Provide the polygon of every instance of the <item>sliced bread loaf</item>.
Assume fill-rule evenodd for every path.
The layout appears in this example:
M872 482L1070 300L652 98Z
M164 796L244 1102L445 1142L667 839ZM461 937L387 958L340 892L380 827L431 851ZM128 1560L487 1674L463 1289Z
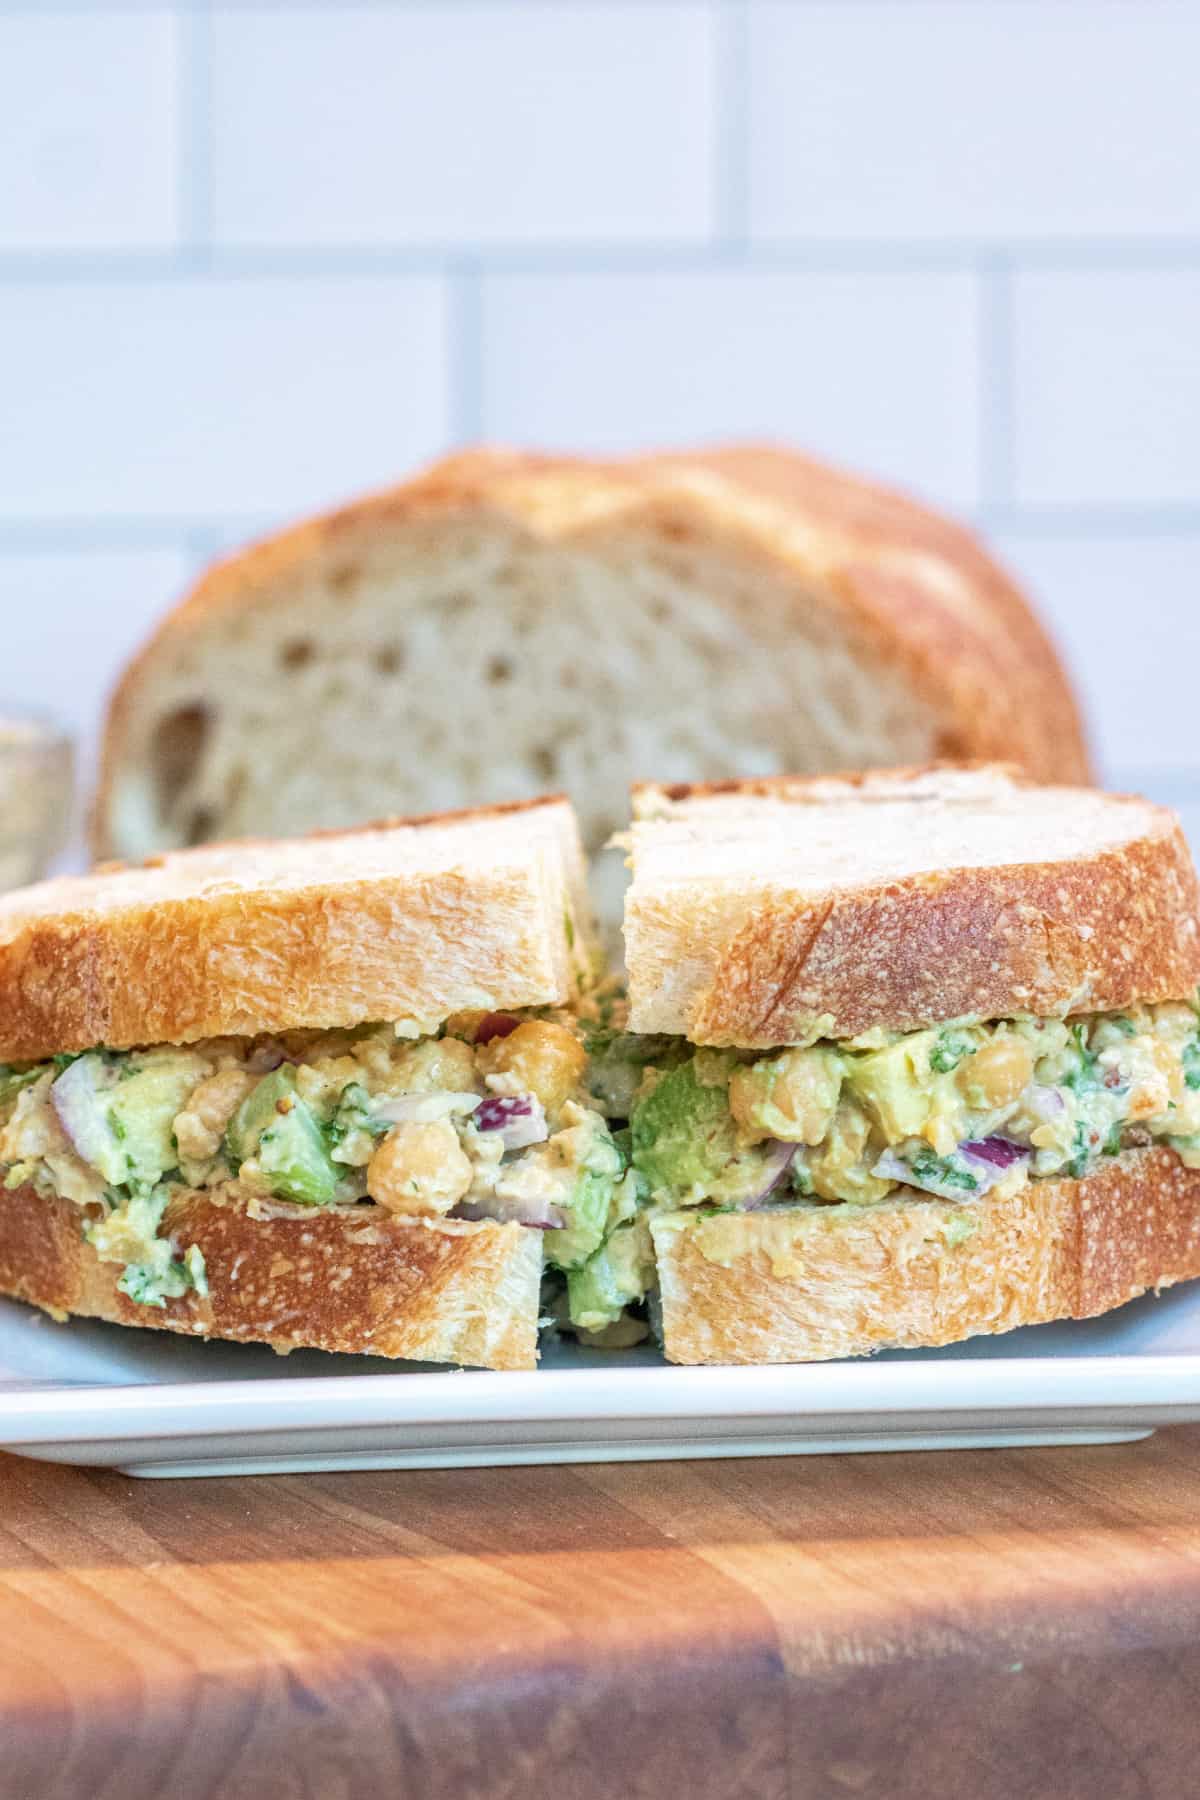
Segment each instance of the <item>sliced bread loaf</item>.
M479 452L447 460L412 482L289 531L215 567L164 623L125 676L110 710L94 824L97 854L133 857L217 838L352 824L377 815L509 800L561 785L578 804L587 848L595 849L623 822L629 781L879 766L938 757L1009 757L1041 779L1084 780L1088 766L1074 698L1051 645L1025 599L968 532L899 496L784 451L759 449L598 462Z

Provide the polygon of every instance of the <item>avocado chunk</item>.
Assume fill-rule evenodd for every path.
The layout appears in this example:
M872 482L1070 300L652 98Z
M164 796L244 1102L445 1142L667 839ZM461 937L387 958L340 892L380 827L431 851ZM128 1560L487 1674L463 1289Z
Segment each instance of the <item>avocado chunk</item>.
M735 1205L757 1197L767 1184L767 1152L759 1147L741 1146L725 1087L704 1085L698 1078L694 1059L662 1076L636 1108L631 1121L633 1164L653 1193L663 1193L691 1204L704 1198Z
M614 1211L620 1217L623 1195L619 1191L625 1175L625 1162L609 1131L596 1115L589 1114L583 1122L571 1128L584 1138L576 1176L568 1197L559 1204L566 1223L562 1229L547 1233L546 1260L568 1271L586 1262L600 1246L613 1223Z
M126 1157L128 1185L136 1189L150 1188L179 1163L173 1128L175 1119L210 1066L204 1059L190 1052L164 1050L133 1054L122 1067L117 1085L109 1094L108 1119Z
M923 1032L910 1035L883 1049L850 1059L847 1077L849 1087L880 1125L890 1143L919 1135L929 1120L932 1105L930 1055L936 1044L935 1033Z
M618 1227L601 1247L583 1264L567 1273L569 1315L572 1323L584 1330L597 1331L618 1320L626 1306L642 1299L654 1280L654 1261L644 1220L638 1219Z
M336 1196L340 1172L333 1162L320 1124L309 1106L296 1091L296 1065L284 1064L258 1083L237 1109L226 1131L226 1145L236 1171L252 1159L267 1190L275 1197L309 1205L329 1204Z
M77 1058L58 1076L51 1090L52 1103L78 1154L93 1166L111 1186L144 1194L177 1166L178 1156L173 1130L175 1118L209 1067L205 1059L189 1051L167 1049L133 1053L120 1059L95 1050Z

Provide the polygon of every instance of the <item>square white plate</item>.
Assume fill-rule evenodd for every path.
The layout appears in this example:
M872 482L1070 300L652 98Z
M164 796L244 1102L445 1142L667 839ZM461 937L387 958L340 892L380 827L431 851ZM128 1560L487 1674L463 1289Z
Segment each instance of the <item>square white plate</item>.
M301 1351L283 1360L266 1348L209 1343L82 1321L59 1325L14 1301L0 1301L0 1447L45 1460L112 1466L143 1477L365 1468L396 1468L1124 1441L1146 1435L1157 1425L1200 1419L1200 1282L1138 1301L1100 1320L1039 1327L936 1351L894 1352L855 1362L763 1368L674 1368L651 1350L604 1356L565 1344L549 1347L537 1373L466 1372Z

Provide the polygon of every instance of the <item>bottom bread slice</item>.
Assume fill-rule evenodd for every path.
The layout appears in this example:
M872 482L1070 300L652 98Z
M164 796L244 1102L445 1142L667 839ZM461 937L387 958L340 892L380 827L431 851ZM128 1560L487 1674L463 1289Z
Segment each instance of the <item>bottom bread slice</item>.
M863 1354L882 1348L931 1346L1068 1317L1091 1317L1147 1291L1200 1275L1200 1171L1187 1170L1171 1150L1130 1151L1087 1179L1030 1182L1014 1196L960 1204L914 1194L872 1205L810 1204L772 1212L659 1215L651 1224L660 1280L665 1352L676 1363L744 1364L813 1361Z
M398 1220L377 1207L286 1208L255 1219L237 1202L209 1191L182 1190L172 1198L164 1226L183 1246L197 1245L204 1255L209 1293L168 1300L162 1309L136 1304L119 1289L120 1265L101 1261L82 1235L79 1207L24 1186L0 1195L0 1290L51 1311L222 1339L266 1342L281 1350L300 1347L508 1369L536 1366L542 1248L539 1233L522 1225L444 1220L429 1223Z

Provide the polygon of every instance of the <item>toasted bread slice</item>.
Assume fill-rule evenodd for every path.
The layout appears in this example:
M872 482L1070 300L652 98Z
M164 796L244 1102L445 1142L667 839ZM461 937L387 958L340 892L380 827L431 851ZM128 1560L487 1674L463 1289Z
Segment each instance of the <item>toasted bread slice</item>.
M414 1030L431 1030L456 1009L563 1004L588 976L592 931L577 827L568 802L551 798L489 810L392 821L350 832L287 842L252 841L166 855L148 864L53 880L0 898L0 1060L20 1061L102 1044L115 1048L308 1027L350 1026L371 1020L410 1021Z
M677 778L906 763L932 757L1009 757L1042 779L1086 780L1087 760L1074 698L1053 649L1025 598L969 532L899 496L786 451L759 448L606 461L479 452L446 460L411 482L295 528L215 567L166 619L122 681L109 715L94 824L97 854L131 856L254 831L284 834L399 811L500 800L562 784L579 804L586 844L596 849L623 820L629 780L660 771Z
M1086 790L1035 786L1001 768L916 771L812 782L785 780L637 790L625 927L631 1027L638 1032L680 1034L696 1043L752 1048L855 1035L876 1028L903 1031L955 1018L1099 1011L1189 995L1200 982L1200 888L1176 815L1147 801Z
M163 1228L201 1249L207 1272L208 1296L192 1292L157 1309L132 1302L118 1287L122 1266L101 1261L82 1235L79 1207L26 1186L3 1195L0 1205L0 1292L31 1302L59 1317L71 1314L207 1337L269 1343L280 1351L300 1347L509 1369L535 1367L542 1255L539 1233L520 1225L442 1220L428 1223L397 1220L377 1206L293 1207L271 1202L271 1217L250 1217L242 1205L214 1191L178 1190L172 1197Z
M1166 1148L1125 1152L1101 1172L1082 1179L1031 1181L1007 1199L988 1196L964 1206L907 1191L872 1206L803 1204L774 1212L658 1215L651 1224L659 1271L666 1355L678 1363L762 1363L812 1361L865 1354L883 1348L932 1346L1058 1319L1090 1317L1107 1311L1144 1292L1200 1275L1200 1171L1189 1170Z

